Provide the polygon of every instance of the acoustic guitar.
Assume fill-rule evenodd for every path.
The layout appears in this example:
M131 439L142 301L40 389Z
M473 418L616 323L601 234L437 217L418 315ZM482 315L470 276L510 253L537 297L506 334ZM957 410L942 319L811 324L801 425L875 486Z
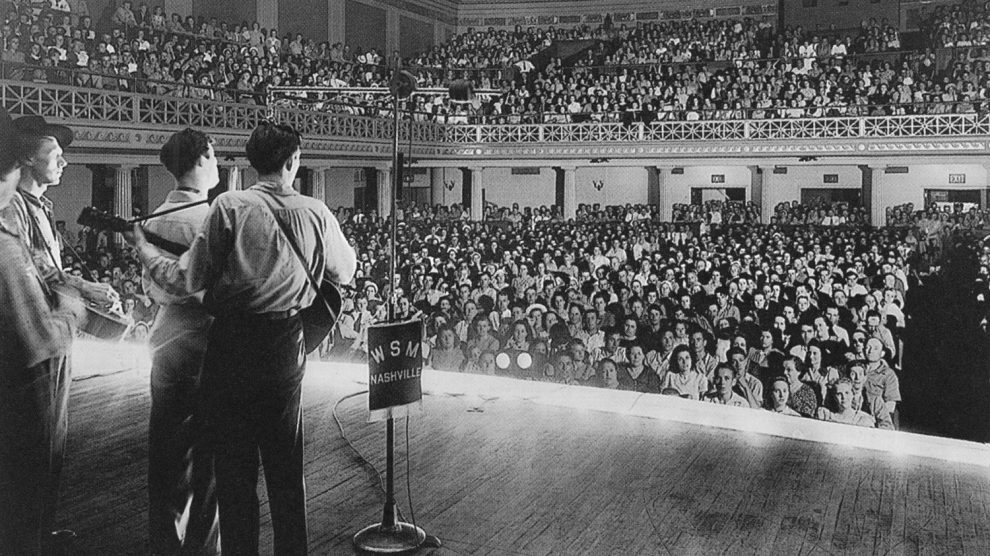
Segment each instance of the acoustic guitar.
M303 325L305 349L307 354L315 350L328 336L338 320L342 306L342 296L336 284L328 280L322 280L318 294L311 305L300 312ZM109 231L122 233L131 231L135 223L92 207L85 207L79 217L76 223L101 231ZM188 246L172 241L150 232L144 231L145 238L152 244L175 256L180 256L188 250Z

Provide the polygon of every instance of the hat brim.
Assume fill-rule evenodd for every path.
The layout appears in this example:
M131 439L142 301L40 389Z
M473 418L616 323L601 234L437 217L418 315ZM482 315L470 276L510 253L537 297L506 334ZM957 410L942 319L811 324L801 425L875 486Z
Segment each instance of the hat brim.
M47 123L42 116L30 115L32 116L24 116L14 120L13 125L18 134L24 137L54 137L58 142L60 147L66 148L72 144L74 137L74 133L68 126Z

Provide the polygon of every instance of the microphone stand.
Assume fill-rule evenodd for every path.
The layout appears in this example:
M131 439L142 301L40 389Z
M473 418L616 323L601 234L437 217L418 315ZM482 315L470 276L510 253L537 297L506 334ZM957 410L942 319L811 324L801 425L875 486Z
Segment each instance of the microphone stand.
M358 550L373 553L399 553L414 550L427 543L428 536L422 528L399 519L394 490L394 419L390 416L386 423L386 496L381 522L364 528L353 537L353 544ZM397 261L397 199L402 173L399 161L400 100L411 96L415 88L415 79L410 83L402 83L398 73L391 87L393 106L393 116L392 189L390 193L390 230L391 246L389 252L389 287L388 318L389 322L396 322L397 302L396 290L398 285L395 280ZM439 547L439 539L431 536L429 543ZM404 85L408 90L404 91Z
M325 94L361 94L365 93L391 95L394 127L392 161L393 172L390 205L391 215L389 272L390 296L388 308L388 320L394 323L397 310L396 282L397 212L397 198L401 177L399 162L400 100L417 94L430 95L447 95L452 103L476 102L476 97L500 95L500 91L492 89L475 90L469 81L461 79L451 82L448 88L429 88L417 89L416 77L406 71L396 70L388 87L268 87L266 93L269 116L274 116L276 111L276 93ZM381 522L362 529L353 537L353 544L358 550L374 553L394 553L411 551L425 545L439 548L440 540L415 525L400 521L394 495L394 419L388 417L386 427L386 499Z

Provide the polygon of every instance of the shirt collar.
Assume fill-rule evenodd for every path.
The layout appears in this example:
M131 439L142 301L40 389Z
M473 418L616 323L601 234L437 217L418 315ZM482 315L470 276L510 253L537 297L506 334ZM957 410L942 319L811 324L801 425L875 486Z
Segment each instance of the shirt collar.
M289 196L299 194L293 187L283 187L274 182L260 181L248 189L255 190L261 190L272 194Z
M172 190L167 195L166 201L174 203L193 202L199 200L198 195L190 191Z
M17 191L27 203L37 208L42 208L50 212L53 208L53 202L43 195L37 196L19 189Z

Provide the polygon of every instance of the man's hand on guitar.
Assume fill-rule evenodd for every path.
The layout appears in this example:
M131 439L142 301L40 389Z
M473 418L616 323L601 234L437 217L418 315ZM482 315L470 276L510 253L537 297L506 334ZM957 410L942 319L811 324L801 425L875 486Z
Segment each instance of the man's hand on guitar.
M108 284L88 282L81 282L78 288L83 298L88 302L99 307L105 308L114 306L120 302L120 295Z
M132 225L130 230L122 233L123 238L131 245L137 248L141 247L143 244L147 243L147 239L144 233L143 228L139 225Z

